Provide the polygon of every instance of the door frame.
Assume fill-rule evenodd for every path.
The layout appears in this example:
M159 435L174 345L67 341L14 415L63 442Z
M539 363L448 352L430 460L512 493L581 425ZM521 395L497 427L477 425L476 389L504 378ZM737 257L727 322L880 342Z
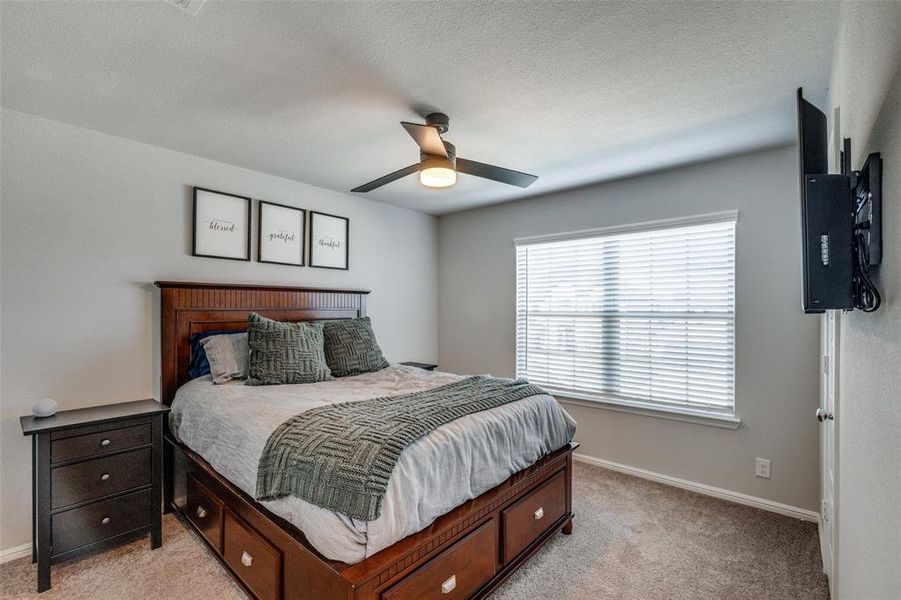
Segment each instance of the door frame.
M820 453L820 493L821 499L819 533L823 572L827 575L831 597L835 599L838 588L838 567L839 547L838 543L839 485L839 474L840 388L841 312L833 309L821 317L820 386L819 408L832 413L834 419L819 423ZM830 483L829 471L831 467L832 478ZM829 438L831 432L831 449Z

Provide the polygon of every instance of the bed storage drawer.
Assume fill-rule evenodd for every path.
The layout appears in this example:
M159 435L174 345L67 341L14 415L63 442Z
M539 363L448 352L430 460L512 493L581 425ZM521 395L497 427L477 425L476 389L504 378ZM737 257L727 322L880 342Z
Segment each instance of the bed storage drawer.
M222 554L222 503L204 486L192 476L187 475L187 502L185 513L188 519L193 523L208 542L218 553Z
M145 448L54 468L51 472L52 500L52 508L57 509L151 484L151 448Z
M565 514L565 481L563 472L559 472L524 498L502 512L503 538L503 559L506 564L527 547L541 534Z
M54 464L71 460L96 456L145 445L150 445L152 440L150 423L144 424L53 440L51 447L51 457Z
M460 600L468 598L495 575L497 567L497 523L495 519L491 519L480 527L380 595L382 600Z
M250 527L229 511L225 509L224 517L223 556L226 562L259 600L278 600L281 596L281 554Z

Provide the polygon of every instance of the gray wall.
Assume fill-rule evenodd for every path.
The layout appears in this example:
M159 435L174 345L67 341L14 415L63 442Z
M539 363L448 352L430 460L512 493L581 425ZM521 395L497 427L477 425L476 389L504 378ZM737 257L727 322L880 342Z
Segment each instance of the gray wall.
M514 238L738 209L737 241L736 406L744 426L735 431L601 409L566 405L579 424L577 438L582 443L581 452L591 456L816 511L818 504L818 434L813 415L818 403L818 318L800 313L800 231L796 149L785 147L508 204L448 215L439 219L439 363L443 370L513 376L515 369L515 287ZM772 459L772 480L754 477L755 456Z
M854 168L859 168L868 152L881 151L884 164L884 188L883 261L876 278L884 304L876 313L849 312L841 316L839 409L836 418L839 451L837 516L838 534L838 597L844 599L897 599L901 593L901 404L898 375L901 371L901 2L882 3L848 3L843 6L832 88L832 108L840 108L841 137L851 137Z
M19 429L18 420L38 398L53 397L65 408L130 400L156 395L159 375L159 303L153 280L169 279L371 288L369 308L380 343L390 361L436 358L436 218L427 215L3 109L2 114L2 294L0 396L2 411L0 451L0 550L30 542L30 503L29 443ZM350 272L190 257L190 210L193 184L350 217Z

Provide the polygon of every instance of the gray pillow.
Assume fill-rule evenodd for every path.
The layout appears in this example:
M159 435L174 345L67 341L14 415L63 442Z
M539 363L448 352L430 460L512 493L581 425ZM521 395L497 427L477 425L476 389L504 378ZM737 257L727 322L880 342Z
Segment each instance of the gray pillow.
M323 347L323 331L322 324L317 322L286 323L268 319L253 313L248 318L248 343L250 350L247 385L263 385L309 383L333 379L325 359Z
M226 334L216 335L205 338L200 341L210 365L210 373L215 384L220 384L239 379L247 378L247 363L249 351L248 336L246 332L234 334Z
M355 375L379 370L389 366L378 345L368 317L356 319L336 320L324 321L325 356L329 367L334 376L339 377Z

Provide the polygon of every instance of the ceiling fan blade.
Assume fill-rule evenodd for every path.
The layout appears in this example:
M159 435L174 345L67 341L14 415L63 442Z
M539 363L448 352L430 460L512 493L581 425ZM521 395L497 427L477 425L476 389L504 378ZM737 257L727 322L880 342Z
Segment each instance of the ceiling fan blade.
M447 157L447 152L436 126L418 124L406 122L401 122L401 124L420 147L423 153L443 157Z
M496 166L460 158L456 158L456 167L457 171L463 173L496 181L507 184L525 188L529 186L537 180L538 176Z
M419 169L419 162L401 169L377 179L352 189L351 192L365 193L373 190L413 173L417 172Z

